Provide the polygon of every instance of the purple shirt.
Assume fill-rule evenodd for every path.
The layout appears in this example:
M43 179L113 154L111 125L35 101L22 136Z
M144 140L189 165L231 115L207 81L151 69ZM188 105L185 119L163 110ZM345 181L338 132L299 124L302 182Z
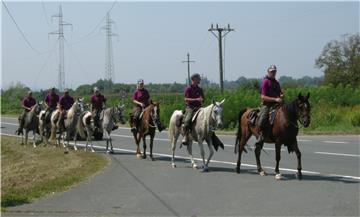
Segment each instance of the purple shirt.
M60 103L60 108L63 110L69 110L73 104L74 102L74 101L73 97L69 96L63 96L60 98L59 105Z
M144 88L142 89L138 89L134 92L133 96L133 100L139 101L140 102L144 104L146 105L144 106L148 106L149 104L150 95L149 95L148 91Z
M107 102L106 101L106 99L103 95L99 94L98 97L95 93L91 98L91 102L93 110L94 109L101 110L103 105L103 103Z
M204 99L203 89L198 86L196 86L190 85L186 87L184 91L184 96L187 98L195 99L196 98L202 97ZM186 102L186 105L192 108L199 107L201 107L201 102L199 101L193 101L189 102Z
M32 97L25 97L22 102L22 105L26 107L30 108L36 104L36 100Z
M267 77L266 77L261 81L260 94L263 95L270 97L280 97L281 91L280 85L278 81L275 79L271 79Z
M45 100L44 100L49 107L53 109L56 109L57 104L59 101L59 96L55 93L51 94L53 93L48 93L45 98Z

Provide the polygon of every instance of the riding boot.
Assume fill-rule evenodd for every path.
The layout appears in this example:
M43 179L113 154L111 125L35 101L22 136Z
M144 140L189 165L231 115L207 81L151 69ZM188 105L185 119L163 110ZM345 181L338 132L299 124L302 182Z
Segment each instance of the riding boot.
M187 146L189 142L189 138L191 131L190 133L190 129L185 129L185 135L182 141L182 145Z

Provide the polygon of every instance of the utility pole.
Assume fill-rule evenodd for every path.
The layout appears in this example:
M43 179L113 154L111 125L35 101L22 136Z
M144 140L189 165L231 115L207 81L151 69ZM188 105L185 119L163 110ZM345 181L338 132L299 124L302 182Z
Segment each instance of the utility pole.
M222 43L222 39L230 32L235 30L230 28L230 24L228 24L228 26L223 28L219 28L218 24L216 24L216 28L213 27L213 24L211 24L211 27L207 30L209 31L218 39L219 53L219 64L220 82L220 87L222 95L223 93L223 88L224 90L223 83L223 64ZM216 32L217 34L214 33Z
M182 63L187 63L188 75L188 84L190 85L191 84L190 73L190 63L195 63L195 61L191 61L190 59L190 55L191 54L187 53L187 60L186 61L182 61Z
M113 33L112 30L112 24L115 23L110 17L110 15L108 11L106 18L106 24L102 29L106 30L106 40L105 59L105 79L111 82L114 82L115 78L114 69L113 56L112 37L114 36L118 36L118 34Z
M68 25L72 26L73 25L64 21L63 20L62 7L60 4L59 9L59 14L53 15L52 18L54 17L58 18L58 21L59 29L56 31L48 33L50 35L58 35L59 49L59 55L58 82L58 87L59 91L63 91L65 87L65 80L64 61L64 40L65 40L64 36L63 27Z

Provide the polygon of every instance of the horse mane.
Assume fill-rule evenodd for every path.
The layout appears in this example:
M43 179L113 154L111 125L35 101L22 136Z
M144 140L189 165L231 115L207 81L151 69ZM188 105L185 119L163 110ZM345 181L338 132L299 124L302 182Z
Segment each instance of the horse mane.
M282 108L286 111L287 111L289 119L293 121L295 121L297 118L297 99L294 99L294 100L282 106Z

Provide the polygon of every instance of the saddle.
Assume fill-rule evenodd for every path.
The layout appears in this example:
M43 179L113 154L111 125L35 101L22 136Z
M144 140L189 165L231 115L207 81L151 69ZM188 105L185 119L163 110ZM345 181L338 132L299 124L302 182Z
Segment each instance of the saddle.
M252 127L256 126L257 124L258 117L258 113L261 111L257 108L258 109L254 109L248 114L247 119L248 117L248 125ZM277 111L280 108L278 107L273 107L275 108L271 108L269 112L269 122L270 126L272 126L276 117Z

